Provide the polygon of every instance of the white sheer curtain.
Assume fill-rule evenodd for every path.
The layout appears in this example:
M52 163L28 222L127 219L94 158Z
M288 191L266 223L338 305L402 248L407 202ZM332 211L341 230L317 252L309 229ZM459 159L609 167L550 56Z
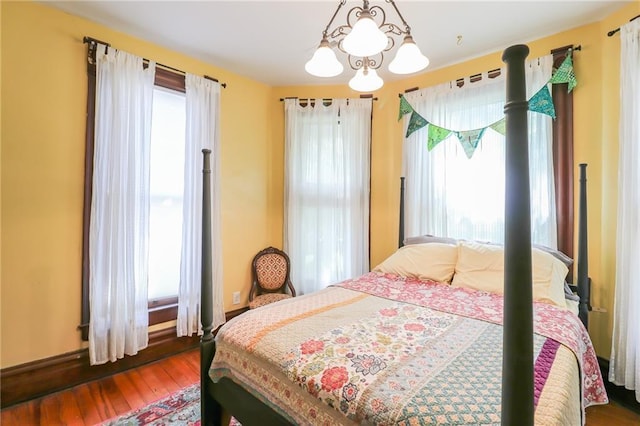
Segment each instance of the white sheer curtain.
M151 62L145 71L142 58L110 48L106 55L104 46L99 46L96 53L97 65L94 160L90 231L90 302L89 349L91 365L100 364L135 354L148 345L148 310L147 303L149 198L149 159L152 101L156 63Z
M640 226L640 116L640 20L635 20L621 27L620 34L621 39L620 126L617 219L616 284L615 292L613 333L609 372L609 381L635 391L636 400L640 403Z
M504 157L504 136L491 129L486 130L472 158L467 157L456 136L452 134L429 152L427 148L428 131L426 127L405 138L403 154L406 185L405 237L425 234L497 242L504 241L504 188L505 184ZM492 79L485 74L480 82L470 83L467 79L462 87L457 87L456 81L406 94L406 99L420 115L435 125L448 129L461 131L483 128L504 118L505 80L504 69L500 76ZM556 248L557 240L552 150L552 121L548 115L529 112L529 143L532 219L532 242ZM549 55L527 62L526 71L528 100L551 79L553 58ZM403 131L407 132L408 114Z
M338 281L362 274L369 270L369 192L372 99L334 99L330 105L324 105L321 98L303 108L297 99L285 99L285 136L286 140L285 159L285 208L284 249L290 256L292 281L298 292L302 294L314 292Z
M223 301L222 250L220 226L220 161L219 118L220 84L199 76L186 74L186 130L182 249L178 305L177 336L188 336L196 332L201 334L200 318L202 227L202 149L211 149L212 155L211 188L212 236L213 326L214 330L225 322Z

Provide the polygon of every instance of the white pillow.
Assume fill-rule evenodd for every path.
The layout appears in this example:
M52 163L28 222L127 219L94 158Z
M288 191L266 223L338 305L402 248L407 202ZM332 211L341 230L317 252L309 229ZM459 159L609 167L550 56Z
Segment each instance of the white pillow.
M459 249L454 245L439 243L428 243L426 244L415 244L402 247L380 264L373 269L374 271L390 273L407 277L414 277L423 280L432 280L442 282L450 283L453 276Z
M465 287L478 290L504 294L504 247L465 241L461 241L458 246L458 258L452 283L453 287ZM536 248L532 248L532 269L533 299L566 308L564 293L564 282L568 269L566 265L552 255Z

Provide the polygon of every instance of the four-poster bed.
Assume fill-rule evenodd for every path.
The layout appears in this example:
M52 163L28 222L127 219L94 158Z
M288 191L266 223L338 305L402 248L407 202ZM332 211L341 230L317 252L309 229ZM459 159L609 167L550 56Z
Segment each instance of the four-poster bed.
M202 424L221 424L223 409L246 425L394 423L419 421L462 424L495 423L524 425L539 422L551 424L576 424L583 420L583 406L607 402L597 363L585 326L553 295L540 296L537 281L542 260L550 266L545 271L567 271L566 267L532 248L530 234L529 187L524 62L529 48L520 44L506 50L502 59L507 63L506 140L505 248L468 246L464 250L497 251L503 258L504 296L470 289L461 282L462 244L420 244L399 250L368 274L338 284L320 292L291 299L243 314L221 328L215 342L212 334L211 265L204 261L202 273L202 313L201 374ZM212 259L209 236L210 152L203 150L203 259ZM586 274L586 216L582 211L578 271L581 317L585 323L588 292ZM435 256L440 260L423 276L411 268L423 268ZM428 253L428 257L412 264L408 253ZM402 198L401 194L401 230L399 242L402 247ZM581 195L585 191L583 174L581 181ZM579 208L586 211L586 198Z

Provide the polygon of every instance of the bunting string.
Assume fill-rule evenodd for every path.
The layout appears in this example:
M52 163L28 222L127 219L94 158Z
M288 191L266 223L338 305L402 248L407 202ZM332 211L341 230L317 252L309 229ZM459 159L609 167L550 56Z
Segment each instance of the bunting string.
M419 114L415 110L402 94L400 100L398 121L410 113L409 121L405 137L409 137L414 132L428 126L427 147L430 151L441 142L452 135L456 136L468 158L471 159L485 131L489 128L505 136L505 118L481 128L469 130L457 130L442 128L430 122ZM572 58L572 50L569 49L565 58L560 66L554 71L552 76L528 101L528 110L547 115L553 119L557 118L549 86L551 84L567 83L569 93L577 86L577 80L574 72Z

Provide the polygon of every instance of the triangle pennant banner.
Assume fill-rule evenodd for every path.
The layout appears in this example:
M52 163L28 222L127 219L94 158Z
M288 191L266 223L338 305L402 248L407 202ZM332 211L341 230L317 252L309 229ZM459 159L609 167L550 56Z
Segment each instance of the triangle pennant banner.
M443 128L432 124L418 113L406 99L404 95L400 95L399 120L405 115L411 113L405 137L409 137L413 133L428 125L427 146L429 152L453 133L456 135L467 157L471 159L486 129L490 128L505 137L506 131L506 120L503 118L483 128L465 131L459 131ZM553 119L557 117L549 84L560 83L567 83L569 93L577 86L577 80L575 76L572 59L572 50L570 49L559 68L554 71L551 78L528 100L528 110L547 115Z
M573 67L572 62L572 56L570 50L566 57L560 66L555 72L549 82L552 83L568 83L568 92L571 92L577 85L577 80L575 76Z
M451 131L447 129L429 123L428 132L428 138L427 145L429 152L442 141L449 137Z
M399 120L405 115L414 111L412 107L403 95L401 95L400 98L399 113L398 120Z
M529 101L529 111L537 112L548 115L554 119L556 118L555 108L553 102L551 94L547 85L545 85L534 95L533 95Z
M459 131L455 133L459 140L468 158L471 159L473 155L486 128L480 128L482 129L477 129L465 131Z
M504 136L506 133L506 119L504 118L494 123L489 126L491 128L498 133Z
M413 109L410 119L405 137L409 137L412 133L424 127L428 124L428 121L421 116Z

